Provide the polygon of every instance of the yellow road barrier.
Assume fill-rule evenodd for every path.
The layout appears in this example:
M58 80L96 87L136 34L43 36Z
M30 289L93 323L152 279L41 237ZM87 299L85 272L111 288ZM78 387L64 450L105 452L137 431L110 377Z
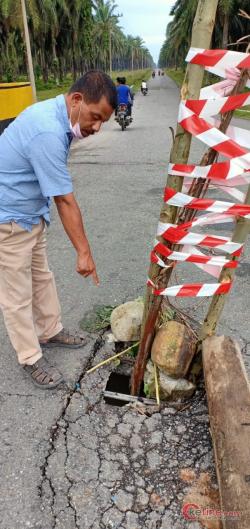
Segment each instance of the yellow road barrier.
M18 83L0 83L0 121L12 119L14 118L28 106L33 103L32 90L30 83L20 82Z

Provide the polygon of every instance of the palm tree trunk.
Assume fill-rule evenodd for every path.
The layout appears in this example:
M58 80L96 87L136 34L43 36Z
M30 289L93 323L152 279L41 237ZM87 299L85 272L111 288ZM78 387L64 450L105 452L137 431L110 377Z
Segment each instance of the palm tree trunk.
M72 39L72 72L73 80L75 81L77 78L77 66L75 54L74 43Z
M59 54L59 80L60 84L63 83L64 75L63 60L61 56Z
M111 28L109 28L109 67L110 77L112 74L112 39Z
M146 294L141 341L132 376L131 383L131 394L135 396L139 394L147 361L154 336L155 326L161 305L162 300L160 296L155 296L151 294L151 288L147 288ZM210 47L211 38L214 26L218 0L199 0L193 25L192 34L191 47L197 47L206 49ZM183 99L198 99L203 80L204 70L201 66L190 64L187 66L186 75L182 87L181 94ZM178 124L173 146L170 157L171 163L187 163L191 144L191 135L183 130ZM160 288L164 287L170 276L169 271L159 278L161 270L157 264L151 264L149 271L149 276L152 280ZM160 215L160 221L166 223L175 223L177 212L177 207L163 205ZM177 191L181 191L183 178L170 175L168 175L167 186L172 188Z
M223 31L222 42L222 48L225 49L227 48L229 35L229 15L228 13L224 15Z
M47 84L48 80L48 67L46 59L45 61L44 48L44 44L42 44L41 47L40 51L41 63L42 75L44 84Z

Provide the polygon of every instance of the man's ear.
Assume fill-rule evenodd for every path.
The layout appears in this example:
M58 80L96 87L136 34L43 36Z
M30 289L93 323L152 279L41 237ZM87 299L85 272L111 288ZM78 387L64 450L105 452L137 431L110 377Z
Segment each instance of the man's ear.
M71 105L73 108L79 105L83 100L83 94L82 94L79 92L75 92L71 94L70 93L71 99Z

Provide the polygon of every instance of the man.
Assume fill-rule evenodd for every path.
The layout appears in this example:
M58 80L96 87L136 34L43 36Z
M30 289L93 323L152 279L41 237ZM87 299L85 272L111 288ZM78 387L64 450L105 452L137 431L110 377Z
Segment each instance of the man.
M99 131L102 124L110 118L117 105L116 88L109 76L99 71L91 71L76 81L67 94L33 105L22 112L0 137L0 304L9 336L20 363L36 385L43 389L55 387L64 380L59 371L43 358L41 346L80 347L84 345L84 340L65 331L61 322L61 313L53 276L48 267L46 252L45 225L50 222L49 213L50 197L54 197L58 212L66 232L77 252L77 272L85 277L92 275L95 285L99 284L96 268L84 229L81 213L73 193L71 178L67 168L67 157L72 139L82 139Z
M117 77L117 88L116 86L117 92L117 97L118 101L117 102L118 106L121 104L126 104L127 106L127 115L131 117L131 122L132 120L131 114L132 114L133 95L130 88L126 83L126 78L124 77ZM116 113L117 115L117 110Z
M142 80L141 85L141 92L142 94L145 89L147 93L148 91L148 89L147 84L145 80Z

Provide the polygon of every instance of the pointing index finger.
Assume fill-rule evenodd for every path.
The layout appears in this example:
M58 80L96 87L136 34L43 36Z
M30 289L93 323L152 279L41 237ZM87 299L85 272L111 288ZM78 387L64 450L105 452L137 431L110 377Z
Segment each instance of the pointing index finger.
M92 274L92 278L95 285L98 286L100 285L100 281L96 271L95 269Z

